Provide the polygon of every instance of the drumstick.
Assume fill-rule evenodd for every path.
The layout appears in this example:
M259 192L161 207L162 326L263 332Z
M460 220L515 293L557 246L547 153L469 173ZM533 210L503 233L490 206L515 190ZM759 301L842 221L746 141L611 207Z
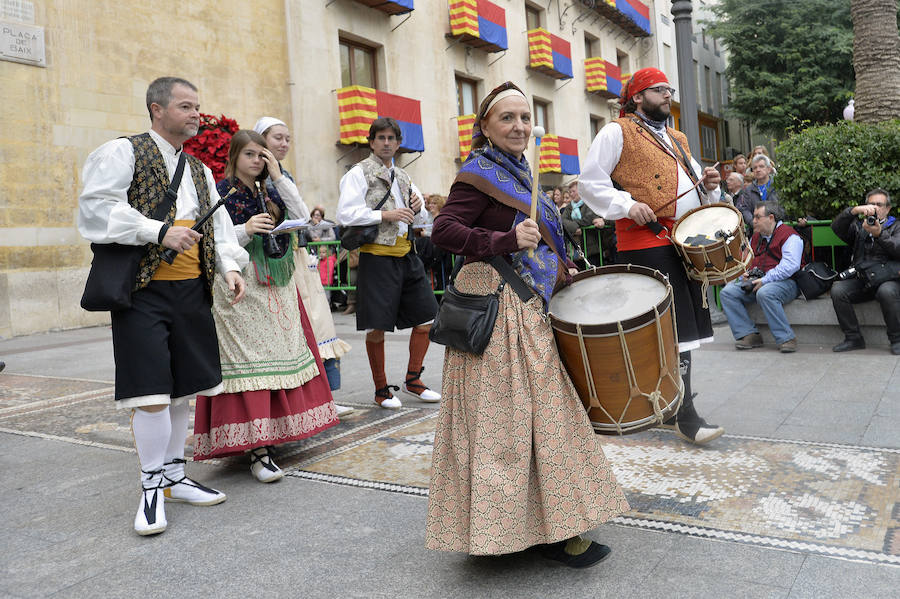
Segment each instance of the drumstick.
M695 189L706 180L706 172L704 175L693 185L691 187L664 204L655 210L653 213L659 216L658 212L667 207ZM632 230L637 223L630 225L627 230ZM713 166L714 169L718 167L720 163L716 162ZM652 230L648 223L646 226ZM660 231L653 231L654 233L658 233Z
M539 189L539 171L540 149L542 138L545 134L544 128L540 126L536 126L532 129L532 133L535 137L535 153L534 172L532 186L532 193L530 211L530 218L536 222L537 218L537 201ZM529 258L534 258L534 249L529 249Z
M208 219L212 216L214 212L224 204L226 199L238 191L233 186L226 195L222 198L205 214L196 222L192 228L192 230L199 231ZM175 250L167 247L161 254L161 259L167 263L172 264L179 253Z

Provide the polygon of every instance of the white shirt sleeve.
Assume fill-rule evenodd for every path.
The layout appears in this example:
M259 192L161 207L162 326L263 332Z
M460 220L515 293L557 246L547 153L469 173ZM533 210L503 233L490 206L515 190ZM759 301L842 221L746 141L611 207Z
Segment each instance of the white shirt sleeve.
M283 175L277 182L273 182L274 186L284 202L288 213L288 218L295 219L309 219L310 215L310 210L302 199L297 186L289 177Z
M717 187L711 191L707 190L709 203L716 203L720 201L722 193L720 188ZM698 177L702 177L704 169L705 168L701 165L691 156L691 165ZM705 185L702 182L701 185L706 189Z
M419 212L415 214L413 224L420 225L425 224L428 220L429 214L424 205L424 197L414 183L410 182L411 188L413 195L417 195L422 202Z
M79 199L79 208L77 222L79 232L87 240L97 243L118 243L126 245L140 245L157 242L163 222L147 218L129 205L127 196L134 174L134 156L131 142L126 139L115 139L104 144L90 154L84 166L82 176L84 187Z
M214 231L216 266L219 273L224 274L230 271L241 271L249 262L249 255L238 242L234 226L226 209L223 205L215 211L212 218ZM220 199L211 170L204 165L204 169L210 196L210 204L214 205Z
M381 223L381 212L370 209L366 204L365 199L368 187L362 168L354 165L342 178L340 182L340 192L336 217L339 224L343 226L358 226Z
M619 123L610 123L603 127L591 144L578 184L580 196L592 211L605 219L614 220L627 217L630 209L636 202L628 192L616 190L611 179L611 174L619 162L623 146L623 134Z

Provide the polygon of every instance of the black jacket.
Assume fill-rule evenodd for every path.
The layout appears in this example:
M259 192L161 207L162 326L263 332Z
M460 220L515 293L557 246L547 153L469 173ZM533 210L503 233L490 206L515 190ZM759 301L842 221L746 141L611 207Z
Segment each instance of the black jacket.
M877 238L872 238L862 227L862 221L856 215L851 214L852 206L842 211L832 222L831 226L836 235L852 248L852 264L857 264L864 260L875 260L880 262L900 260L900 220L896 219L888 226L883 226L881 235Z
M753 214L757 206L762 200L761 195L755 183L752 183L740 191L734 198L734 205L741 213L747 226L752 228ZM776 202L780 204L780 198L774 186L768 191L767 200Z

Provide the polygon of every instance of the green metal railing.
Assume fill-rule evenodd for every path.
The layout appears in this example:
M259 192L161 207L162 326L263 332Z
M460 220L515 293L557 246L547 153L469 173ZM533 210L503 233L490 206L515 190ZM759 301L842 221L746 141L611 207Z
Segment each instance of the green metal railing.
M349 253L341 248L339 239L330 241L309 241L306 250L313 255L318 255L322 249L338 257L335 263L335 271L333 277L333 284L324 286L324 289L331 291L356 291L356 285L350 284L349 270L347 266L347 257ZM809 220L806 225L811 226L812 256L815 260L815 248L830 249L831 255L831 265L834 266L835 258L835 248L847 245L831 230L831 220ZM603 253L602 230L614 230L614 225L610 223L601 228L592 226L582 227L581 234L582 249L587 248L589 236L596 235L599 252L598 264L593 266L603 266ZM445 283L450 273L431 273L432 278L440 276ZM574 256L574 248L567 242L567 252L570 258ZM444 284L434 291L436 295L442 295ZM716 302L719 303L719 285L715 289ZM796 221L786 223L797 227ZM453 256L452 261L454 265L457 257ZM432 279L432 288L436 286Z

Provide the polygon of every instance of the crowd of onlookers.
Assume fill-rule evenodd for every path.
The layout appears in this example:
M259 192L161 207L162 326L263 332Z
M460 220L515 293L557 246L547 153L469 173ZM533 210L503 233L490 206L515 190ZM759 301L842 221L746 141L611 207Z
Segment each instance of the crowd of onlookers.
M783 306L801 294L794 280L799 269L813 260L811 215L801 215L790 226L781 203L775 180L776 166L764 146L756 146L749 155L739 154L734 157L723 178L721 201L733 205L741 214L749 243L764 271L756 277L744 276L732 286L721 289L724 313L734 333L737 349L753 349L763 344L758 331L741 306L756 302L760 304L781 351L788 353L796 349L796 338L784 314ZM614 224L594 213L579 196L577 179L545 190L559 209L570 247L579 246L585 260L578 267L609 265L616 262L616 238ZM424 265L435 291L442 292L452 270L454 257L431 243L430 225L447 200L439 194L426 194L427 224L415 230L415 249ZM876 294L876 289L859 289L848 295L843 280L838 299L833 298L845 339L834 351L844 351L865 346L849 304L874 298L880 301L887 321L891 319L894 285L900 298L900 284L895 281ZM837 249L828 265L837 273L871 256L872 248L882 246L863 225L850 229L838 214L836 234L850 247ZM335 245L319 248L319 271L324 286L353 285L358 257ZM887 192L877 189L859 206L848 210L859 216L869 216L868 212L877 210L884 213L878 219L886 235L893 230L894 218L889 216L890 198ZM355 310L355 291L333 293L332 306L349 314ZM900 327L895 340L891 322L888 333L894 352L900 354ZM335 229L328 229L326 234L310 237L311 241L335 241ZM315 207L311 217L316 223L325 217L324 208ZM900 247L895 255L889 247L881 258L892 260L900 259ZM853 247L858 236L871 238L858 248ZM785 240L773 235L779 227L789 234ZM745 292L742 287L752 280L751 291Z

